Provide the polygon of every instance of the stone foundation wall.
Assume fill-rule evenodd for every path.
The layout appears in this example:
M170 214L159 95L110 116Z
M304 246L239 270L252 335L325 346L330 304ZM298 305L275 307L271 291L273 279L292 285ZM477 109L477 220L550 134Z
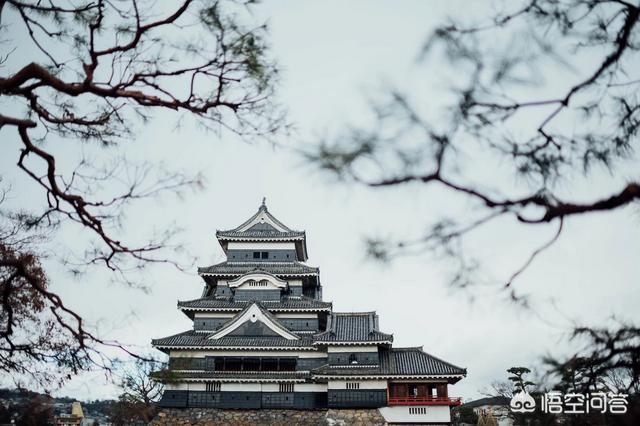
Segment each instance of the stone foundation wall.
M387 424L377 409L327 409L305 410L287 410L283 409L275 410L262 409L258 410L233 410L194 408L188 409L162 409L149 426L211 426L218 425L241 426L262 425L285 426L293 425L336 426L381 426Z

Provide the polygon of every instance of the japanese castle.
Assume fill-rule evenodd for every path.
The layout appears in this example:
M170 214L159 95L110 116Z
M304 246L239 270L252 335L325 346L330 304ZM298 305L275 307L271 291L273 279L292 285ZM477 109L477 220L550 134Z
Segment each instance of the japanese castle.
M159 406L169 408L205 407L212 408L252 409L377 408L389 423L450 423L450 406L460 405L460 398L449 397L448 387L466 376L466 370L430 355L420 347L393 347L393 335L381 330L376 312L334 312L331 302L323 301L319 268L307 265L306 232L291 230L272 215L264 202L251 218L232 230L217 231L216 236L226 256L225 262L197 269L205 284L199 299L178 302L178 309L193 321L193 329L171 336L153 340L153 346L169 355L169 370L155 377L167 384Z

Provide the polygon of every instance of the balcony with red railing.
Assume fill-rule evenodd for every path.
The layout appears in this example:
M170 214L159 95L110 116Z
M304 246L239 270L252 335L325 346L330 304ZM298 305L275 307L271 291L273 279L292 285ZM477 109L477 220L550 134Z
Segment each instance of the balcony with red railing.
M395 397L389 396L388 404L391 406L398 405L440 405L457 406L461 404L461 397L429 396L411 396Z

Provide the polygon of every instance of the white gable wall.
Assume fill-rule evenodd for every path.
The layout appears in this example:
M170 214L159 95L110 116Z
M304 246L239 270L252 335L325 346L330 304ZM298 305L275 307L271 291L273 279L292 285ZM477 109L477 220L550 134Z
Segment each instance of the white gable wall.
M281 336L289 340L298 340L299 338L286 330L281 328L270 318L266 316L256 304L254 304L248 308L236 322L218 331L208 339L218 339L227 335L235 330L248 321L254 322L259 321Z
M280 231L288 231L284 228L278 224L270 218L266 211L261 211L253 220L245 225L237 229L239 232L245 231L250 228L259 223L266 223L272 226L276 229Z
M238 242L232 241L228 243L227 249L230 250L253 250L251 249L260 250L279 249L283 250L287 249L291 250L295 250L295 242Z

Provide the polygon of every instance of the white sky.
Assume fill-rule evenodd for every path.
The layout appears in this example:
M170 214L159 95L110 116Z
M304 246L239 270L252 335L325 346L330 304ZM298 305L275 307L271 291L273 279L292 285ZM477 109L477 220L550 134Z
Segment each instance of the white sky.
M376 191L338 184L315 171L288 150L260 144L247 144L226 136L221 140L194 127L174 131L172 120L156 119L139 131L135 142L126 147L127 157L166 161L171 167L204 171L209 184L204 191L177 199L166 199L133 208L128 218L128 233L139 235L139 228L151 223L159 227L178 226L185 230L181 237L202 267L224 259L215 239L215 230L233 228L254 213L264 195L271 212L289 227L307 230L310 264L320 267L325 300L333 301L336 311L377 310L382 331L394 333L395 346L423 346L426 351L468 369L468 377L449 389L452 396L474 397L493 380L506 378L505 369L515 365L533 365L542 354L564 351L563 334L574 320L598 325L616 313L620 318L638 320L640 256L639 214L630 207L608 215L596 215L569 220L559 242L542 255L516 284L523 292L535 292L533 312L520 312L496 292L484 290L474 301L445 287L447 272L444 264L422 257L410 257L385 266L364 259L364 235L419 235L429 220L450 207L473 209L474 205L439 191L412 186ZM469 12L468 2L402 2L274 1L257 9L256 19L269 21L273 51L283 70L280 96L298 130L286 143L303 147L346 123L365 122L369 116L367 99L384 85L419 86L421 77L430 71L415 64L417 51L430 29L448 13ZM202 281L195 275L195 266L187 275L168 268L155 268L148 277L153 284L149 293L108 283L108 276L100 272L75 279L49 264L54 289L105 336L145 347L151 339L185 331L191 322L176 309L176 301L197 298L202 290ZM504 221L475 235L470 244L484 255L490 273L503 279L525 260L529 251L551 236L552 227L523 231ZM43 195L16 170L17 150L4 147L0 162L1 171L21 191L15 195L15 205L35 205ZM56 393L84 399L115 397L117 390L100 376L82 376ZM618 184L603 173L576 187L566 184L569 194L600 194ZM64 228L61 241L75 241L74 230ZM4 128L0 136L8 147L15 136ZM415 92L416 99L430 102L430 93Z

